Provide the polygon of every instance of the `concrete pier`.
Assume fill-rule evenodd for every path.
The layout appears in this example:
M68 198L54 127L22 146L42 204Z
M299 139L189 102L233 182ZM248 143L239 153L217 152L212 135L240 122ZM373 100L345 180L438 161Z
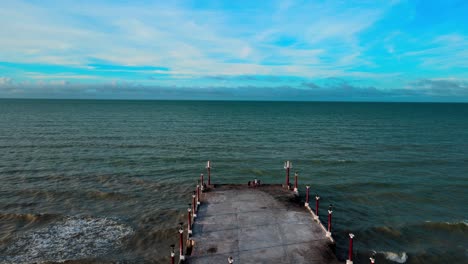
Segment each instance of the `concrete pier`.
M208 187L201 196L201 204L197 212L197 217L193 224L192 233L193 246L190 256L186 256L184 263L191 263L216 264L229 263L227 258L232 257L234 262L243 264L252 263L318 263L322 264L331 263L339 263L332 249L333 245L332 240L326 236L325 230L318 222L313 220L313 216L304 206L292 192L278 185L263 185L255 187L249 187L245 185L217 185Z

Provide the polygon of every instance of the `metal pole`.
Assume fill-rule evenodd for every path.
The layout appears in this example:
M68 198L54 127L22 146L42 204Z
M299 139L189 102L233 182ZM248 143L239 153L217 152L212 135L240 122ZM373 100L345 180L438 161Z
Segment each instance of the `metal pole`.
M209 161L207 161L207 166L206 166L208 173L208 185L211 185L211 162Z
M349 236L350 238L349 243L348 260L347 259L346 264L353 264L353 259L352 261L353 255L353 242L354 234L350 233Z
M299 173L295 172L295 181L294 190L297 191L298 185L298 174Z
M201 175L201 185L203 187L201 187L203 191L204 185L204 176L202 172Z
M170 244L171 250L171 256L170 254L171 258L171 264L175 264L175 246L173 243L171 246Z
M184 230L183 229L183 223L179 223L179 244L180 260L184 260L185 258L183 251L183 234Z
M196 208L197 210L196 203L196 192L193 192L192 197L192 204L193 216L194 218L197 217L197 212Z
M318 193L315 197L316 201L316 211L315 209L316 213L316 221L319 217L319 204L320 196L319 198Z
M200 205L200 185L197 184L196 190L197 200L197 205Z
M328 212L328 229L327 236L331 236L332 220L332 205L330 204Z
M309 206L309 195L310 187L308 184L306 187L306 200L305 205L306 207Z
M289 189L290 182L289 179L290 168L292 168L292 163L290 161L286 161L284 167L286 170L286 185L288 188Z
M188 235L191 235L192 233L192 209L190 208L191 206L191 204L189 204L188 213L188 224L187 229Z

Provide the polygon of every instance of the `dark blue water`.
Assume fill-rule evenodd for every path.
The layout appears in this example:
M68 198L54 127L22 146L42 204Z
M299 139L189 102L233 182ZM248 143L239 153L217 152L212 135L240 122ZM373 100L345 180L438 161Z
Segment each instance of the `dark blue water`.
M337 255L344 260L346 255L348 231L355 234L356 263L367 263L372 250L377 252L377 263L463 263L468 257L468 104L390 103L342 103L149 101L20 100L0 100L0 263L25 263L71 259L101 262L119 260L138 263L168 261L169 245L177 241L176 226L183 217L193 189L206 160L213 160L213 178L215 182L245 183L255 177L270 183L282 183L284 178L283 162L290 159L300 176L301 188L311 183L311 190L322 197L322 220L328 203L334 205L334 235L337 240ZM71 242L64 233L74 237Z

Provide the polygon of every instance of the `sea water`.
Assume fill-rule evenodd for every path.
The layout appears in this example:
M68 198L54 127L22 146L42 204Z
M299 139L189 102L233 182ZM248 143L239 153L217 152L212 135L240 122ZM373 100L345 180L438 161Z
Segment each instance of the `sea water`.
M78 263L124 261L130 263L167 263L171 244L177 244L177 223L186 219L186 211L199 176L207 160L212 160L212 181L216 183L245 183L256 178L265 183L283 183L285 176L283 162L290 159L299 175L300 192L304 195L305 185L311 185L311 194L321 196L320 218L324 221L328 204L333 204L333 234L337 241L336 253L341 260L346 258L349 232L355 233L355 263L368 263L368 257L375 251L378 263L462 263L468 258L468 104L408 103L272 102L146 101L41 100L0 100L0 263L23 263L74 260Z

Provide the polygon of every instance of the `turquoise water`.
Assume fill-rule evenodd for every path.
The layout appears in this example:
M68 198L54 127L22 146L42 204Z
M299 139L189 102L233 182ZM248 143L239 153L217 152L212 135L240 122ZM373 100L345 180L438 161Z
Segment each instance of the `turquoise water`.
M356 263L367 263L371 251L377 251L377 263L463 263L468 257L468 104L384 103L226 102L180 101L97 101L75 100L0 100L0 263L25 263L71 259L96 262L122 260L132 263L153 262L168 262L169 245L177 241L176 225L184 216L198 177L208 159L213 161L213 182L245 183L255 177L267 183L281 183L284 179L283 162L288 159L299 173L301 188L310 183L312 193L318 193L322 198L321 216L325 219L326 204L334 204L334 235L337 240L337 255L343 260L346 256L348 231L355 234Z

